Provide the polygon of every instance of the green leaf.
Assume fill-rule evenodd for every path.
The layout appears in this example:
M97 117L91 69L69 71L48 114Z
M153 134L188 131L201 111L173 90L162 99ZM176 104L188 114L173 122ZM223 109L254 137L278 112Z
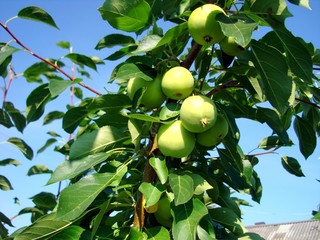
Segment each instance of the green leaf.
M228 229L235 234L235 235L240 236L245 232L245 229L239 217L231 210L227 208L214 208L209 210L210 215L214 221L220 224Z
M160 182L163 184L165 184L168 178L168 169L166 163L166 159L163 157L153 157L149 159L149 162L152 167L155 171L156 172Z
M49 85L49 89L52 97L56 97L57 96L69 87L74 84L77 83L81 82L82 80L81 78L77 78L72 81L68 80L56 80L54 79L50 80Z
M126 166L122 165L114 173L110 173L96 174L90 175L83 178L74 184L64 189L61 193L58 204L57 211L57 218L64 220L71 220L76 218L81 215L100 193L104 190L109 186L115 186L119 185L120 181L127 171Z
M81 106L79 107L75 107L71 108L64 114L62 124L63 129L68 133L73 133L75 130L84 119L87 116L88 112L86 108Z
M218 14L217 16L217 20L219 21L221 28L221 29L225 36L232 37L234 37L236 43L245 48L250 42L251 40L252 32L257 28L258 24L258 23L247 22L243 20L225 16L224 14Z
M143 194L146 200L145 207L149 207L155 205L159 200L162 194L166 189L164 185L160 184L159 183L154 185L155 184L144 182L139 186L139 191Z
M49 138L44 145L44 146L41 147L37 152L37 154L44 152L46 149L56 142L57 142L57 139L53 138Z
M58 165L56 169L55 169L47 183L47 185L55 183L61 181L69 179L71 179L82 173L86 171L92 167L106 160L115 152L116 152L116 149L108 152L103 152L92 155L87 156L81 159L72 161L64 161Z
M60 41L56 43L56 45L64 49L70 49L71 45L70 46L70 42L66 41Z
M185 23L180 24L169 29L158 43L155 48L157 48L164 45L171 43L173 40L177 39L183 34L188 31L188 29L187 22L183 22Z
M161 38L160 36L156 35L149 35L145 37L138 43L138 46L136 50L132 51L132 54L136 54L135 55L148 52L152 50L156 47L159 42Z
M152 75L152 74L154 70L150 68L145 65L139 64L129 63L125 63L119 68L117 73L116 76L117 79L125 80L129 80L129 79L134 77L139 78L141 78L147 81L151 81L153 80L155 76Z
M5 215L1 212L0 213L0 222L4 223L12 227L14 227L12 224L10 219Z
M77 64L82 67L84 65L92 69L97 70L96 65L96 63L89 57L85 55L81 54L74 53L70 53L64 56L64 57L69 59L76 64Z
M294 158L285 156L284 155L281 159L282 166L290 173L296 176L300 177L305 176L302 171L301 166L298 161Z
M277 25L272 23L272 26L275 32L283 46L285 50L286 56L287 57L290 69L295 75L304 80L312 84L312 75L313 69L312 58L305 45L289 31L285 27Z
M110 126L106 126L99 129L83 135L78 138L71 146L69 159L70 161L74 160L78 160L90 155L103 151L105 151L109 148L115 148L118 142L119 144L130 137L120 129Z
M135 119L144 121L149 122L156 122L160 123L161 122L159 118L158 117L154 117L147 114L146 114L132 113L134 114L125 115L131 119Z
M302 7L304 7L310 10L311 10L311 8L309 4L309 0L289 0L290 3L301 6Z
M246 233L241 236L242 237L236 238L239 240L266 240L259 235L260 234L249 232Z
M48 238L48 240L67 240L65 239L72 240L77 240L81 239L81 236L84 231L86 230L82 228L82 227L74 225L72 225L67 227L60 232L56 234L51 237Z
M49 79L49 76L54 76L54 78L60 78L55 74L56 70L56 69L44 62L38 62L36 63L35 63L29 67L24 71L23 75L29 83L30 82L35 82L42 83L42 78L41 80L40 75L43 75L48 77ZM63 66L62 62L58 62L54 60L50 61L52 62L59 65L59 67L62 67Z
M165 121L178 116L180 112L181 104L175 103L167 103L166 105L161 108L159 116L160 120Z
M132 104L130 99L127 95L123 94L107 94L94 98L88 107L88 111L93 112L100 110L104 111L107 113L118 113L122 110L131 106Z
M123 1L113 0L108 0L110 1L105 1L103 5L98 9L103 19L108 21L111 26L119 30L130 32L136 32L147 26L149 22L149 18L151 10L149 4L144 0Z
M19 51L20 49L13 47L12 47L8 45L5 45L0 48L0 65L10 56L15 52Z
M148 236L148 240L166 240L170 239L170 235L169 231L165 228L161 226L157 226L159 227L156 227L145 229L145 233L146 232Z
M59 29L52 17L44 10L38 7L34 6L28 6L30 7L23 8L23 9L19 11L18 16L19 17L21 18L28 19L45 23L58 29Z
M8 128L12 127L14 126L12 122L8 113L1 108L0 109L0 124Z
M10 158L6 158L6 159L0 161L0 166L4 166L9 165L19 166L20 164L20 162L14 159Z
M48 102L52 100L48 84L43 84L36 88L31 92L27 98L26 103L27 107L26 108L26 114L27 122L29 123L37 120L41 117L44 112L45 106Z
M33 156L33 151L29 145L26 142L19 138L14 137L7 139L7 142L18 148L27 159L32 160Z
M187 202L192 198L194 190L194 183L192 178L188 175L180 175L172 173L170 174L169 175L169 183L171 187L174 194L174 202L176 206L183 204Z
M5 176L1 175L0 176L0 189L4 191L12 190L13 189L10 182Z
M304 119L298 116L295 117L294 124L293 124L295 132L299 140L299 147L300 151L306 159L313 153L316 147L317 143L316 135L314 130L307 120Z
M117 60L123 57L128 55L138 47L135 45L131 45L133 46L129 46L121 48L117 51L111 54L107 57L106 56L105 60L109 60L112 61Z
M200 200L195 198L187 202L187 203L172 207L173 215L174 220L172 230L173 239L177 240L180 239L187 240L191 240L196 239L196 229L199 222L204 216L208 214L208 211L206 207Z
M256 68L261 77L262 83L265 89L265 94L273 107L275 107L280 113L284 113L288 106L288 102L291 95L292 87L292 80L288 76L288 67L283 55L276 49L263 43L253 40L251 41L252 53L253 61Z
M283 143L279 137L277 136L270 136L261 140L258 146L260 148L266 150L268 150L272 148L278 148L282 146L288 146L288 144ZM291 140L289 146L291 146L293 144Z
M26 126L26 119L24 115L17 109L14 107L13 103L9 102L4 102L4 107L7 112L10 116L14 123L17 130L21 132L21 134Z
M35 222L20 232L15 238L15 240L31 240L29 239L37 240L44 239L49 237L61 231L66 228L73 223L69 221L59 220L56 219L56 213L52 213L50 214L45 216L39 219Z
M44 165L40 164L38 165L33 166L28 170L27 175L28 176L29 176L41 174L46 174L51 173L53 172Z
M107 47L108 48L110 48L116 46L129 46L133 44L135 44L135 41L132 37L120 34L110 34L101 39L98 43L95 48L96 50L100 50Z
M100 209L99 213L96 216L93 222L91 237L91 239L89 240L93 240L95 235L96 235L97 231L103 220L108 209L109 208L111 199L108 199L99 207Z
M63 118L64 114L64 112L58 111L51 111L53 112L49 112L46 116L45 114L43 121L43 125L46 125L54 121L55 120Z
M37 207L42 207L51 210L53 210L56 205L56 196L53 194L49 192L41 192L31 197L32 201Z

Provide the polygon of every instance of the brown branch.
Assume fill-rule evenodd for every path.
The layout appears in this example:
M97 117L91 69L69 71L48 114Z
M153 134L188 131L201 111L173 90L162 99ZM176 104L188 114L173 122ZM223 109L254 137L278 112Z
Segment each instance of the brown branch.
M240 82L236 80L230 80L220 85L215 86L212 90L207 93L206 96L210 97L211 96L219 91L223 89L234 87L242 87L240 84L239 86Z
M181 66L186 68L189 69L194 61L198 54L201 49L202 46L196 43L194 43L189 52L184 61L180 64Z
M64 75L70 80L72 81L75 79L67 73L57 65L42 57L32 51L19 40L10 30L6 25L0 22L1 27L5 29L7 32L16 42L18 44L25 50L35 57L39 59L47 64L51 66ZM80 81L79 85L98 95L102 95L101 93L93 89L85 84L81 82Z
M295 98L295 100L305 103L320 109L320 106L315 103L309 101L299 98Z

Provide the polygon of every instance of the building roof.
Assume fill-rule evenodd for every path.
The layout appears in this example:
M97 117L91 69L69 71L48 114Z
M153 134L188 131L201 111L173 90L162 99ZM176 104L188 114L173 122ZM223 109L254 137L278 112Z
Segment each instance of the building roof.
M263 238L267 240L320 240L320 220L305 220L307 221L290 222L286 223L270 224L258 224L251 226L245 228L250 232L257 233Z

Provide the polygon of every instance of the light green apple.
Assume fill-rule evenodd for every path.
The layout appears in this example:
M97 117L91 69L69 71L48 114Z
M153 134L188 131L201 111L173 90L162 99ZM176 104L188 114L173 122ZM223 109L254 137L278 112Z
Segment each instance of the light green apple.
M218 6L214 4L204 4L193 11L189 17L188 22L188 26L189 32L194 41L201 45L210 45L216 43L220 41L225 37L222 31L219 23L216 18L219 13L226 15L223 9Z
M241 46L237 44L234 37L226 37L219 43L220 45L220 47L223 52L230 56L237 56L244 52L246 49Z

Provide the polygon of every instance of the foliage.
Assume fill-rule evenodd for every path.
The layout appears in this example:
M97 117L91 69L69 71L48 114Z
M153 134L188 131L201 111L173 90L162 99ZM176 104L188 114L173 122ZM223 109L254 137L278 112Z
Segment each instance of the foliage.
M314 152L320 132L319 79L312 69L320 67L319 49L292 34L286 27L285 19L291 16L284 0L214 1L228 13L228 17L218 16L218 21L225 36L234 37L236 43L247 49L240 55L232 58L219 49L219 45L201 46L193 42L189 35L186 22L192 10L204 3L200 1L108 0L98 9L103 20L122 33L107 35L97 42L96 49L119 47L103 60L76 53L69 53L59 60L43 58L30 50L18 40L5 23L1 23L1 28L15 39L16 47L13 42L0 44L0 74L3 79L7 79L0 116L0 124L7 128L15 128L22 133L29 123L36 121L43 117L45 125L61 118L64 132L76 135L62 146L56 146L55 150L67 158L53 171L42 165L34 165L27 174L52 174L47 184L69 180L69 185L56 196L51 193L42 192L32 197L35 207L22 209L19 214L31 213L32 224L8 236L6 225L12 226L10 219L0 212L0 235L2 239L130 239L217 239L222 238L261 239L254 234L247 233L241 221L240 200L231 197L232 191L248 193L256 203L261 200L262 187L258 174L254 168L258 163L258 156L245 154L239 145L240 135L235 119L244 118L267 124L273 135L264 137L258 145L267 154L293 144L287 132L289 128L293 127L299 140L300 151L306 159ZM126 94L126 86L129 79L135 77L150 81L177 65L185 67L191 71L195 79L194 93L208 96L214 100L218 110L228 120L229 132L220 145L210 148L197 144L190 155L180 159L164 156L157 147L156 135L160 125L170 123L179 117L179 111L182 100L167 100L158 108L150 110L139 104L145 90L137 91L132 101ZM16 77L11 65L13 54L23 49L40 60L24 71L23 76L28 82L37 84L26 100L27 108L23 110L16 109L14 103L7 101L6 96L11 81ZM97 63L120 60L110 76L110 82L119 85L118 92L103 94L83 83L83 78L89 77L91 70L97 70ZM159 224L152 213L145 212L144 208L156 204L163 195L171 199L171 214L173 220L169 227ZM47 103L55 101L57 96L68 90L82 102L76 106L69 105L67 112L53 111L44 116ZM42 22L58 29L55 20L44 10L30 5L17 13L18 17ZM290 173L300 177L304 175L298 160L291 156L281 156L282 166ZM21 151L27 159L32 160L34 152L23 139L12 137L6 141ZM64 70L68 60L74 63L83 77L75 79ZM42 153L60 137L52 132L51 136L37 152ZM9 179L0 174L0 188L4 191L12 189ZM253 32L263 26L269 28L261 39L252 39ZM19 165L17 160L8 158L0 161L0 166ZM90 90L98 96L84 98L80 87ZM309 8L308 1L288 1L293 4ZM165 33L160 26L160 20L172 26ZM58 42L58 46L66 49L71 48L69 42ZM135 33L141 40L135 41L128 33Z

